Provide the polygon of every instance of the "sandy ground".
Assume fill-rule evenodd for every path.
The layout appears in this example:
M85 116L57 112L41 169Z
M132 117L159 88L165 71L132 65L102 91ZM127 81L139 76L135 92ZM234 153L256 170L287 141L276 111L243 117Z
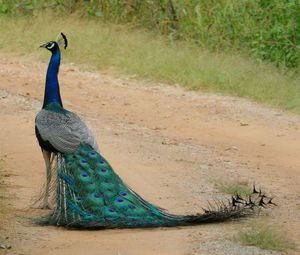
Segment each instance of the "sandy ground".
M225 181L237 181L250 184L255 183L274 196L278 206L259 217L281 228L298 246L297 250L285 252L289 254L298 254L300 239L300 117L287 113L265 107L242 99L185 91L180 88L138 81L131 77L126 77L107 72L98 73L84 71L72 64L62 65L60 73L61 91L65 107L76 112L85 119L96 135L102 152L122 178L135 190L146 199L175 213L193 213L198 212L207 205L208 200L227 197L216 190L214 182ZM45 177L45 171L42 156L34 134L34 118L41 105L44 89L44 77L47 64L0 54L0 153L7 155L4 165L3 175L8 186L9 203L15 208L11 213L14 222L8 226L0 224L1 241L12 245L11 250L0 250L0 253L15 254L56 254L88 255L115 254L130 255L145 254L191 254L278 254L253 247L242 246L231 241L232 236L249 224L249 220L241 220L227 223L168 229L84 231L72 231L54 227L42 227L34 225L29 219L44 214L42 210L31 208L32 202L39 192Z

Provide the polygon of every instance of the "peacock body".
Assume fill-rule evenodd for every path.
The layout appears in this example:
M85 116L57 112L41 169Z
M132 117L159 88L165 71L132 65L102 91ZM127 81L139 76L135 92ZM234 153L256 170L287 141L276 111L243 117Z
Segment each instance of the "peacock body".
M173 215L145 200L127 186L115 172L106 159L100 154L96 140L90 130L77 115L63 108L57 77L60 63L60 48L57 42L51 41L41 46L51 51L52 55L47 71L43 109L37 114L35 123L36 135L42 150L46 165L47 173L46 191L44 195L44 208L48 206L48 201L50 182L53 172L51 161L55 163L56 168L55 185L55 205L53 210L47 218L41 221L45 224L56 225L77 228L122 228L171 226L188 225L221 221L237 217L241 217L252 214L259 207L268 204L263 200L267 197L259 193L254 199L250 197L246 199L239 197L232 198L231 202L226 204L220 203L218 208L206 210L203 214L191 215ZM65 36L63 36L66 48L67 42Z

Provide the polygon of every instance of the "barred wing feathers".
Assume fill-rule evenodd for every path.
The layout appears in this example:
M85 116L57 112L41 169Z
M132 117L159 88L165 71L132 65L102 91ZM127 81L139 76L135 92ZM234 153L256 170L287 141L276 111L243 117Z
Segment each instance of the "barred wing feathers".
M81 143L85 143L90 145L94 149L98 152L98 146L96 140L93 135L91 131L81 119L74 113L68 111L60 112L56 112L44 109L37 114L36 119L36 127L41 137L44 141L48 141L57 151L63 153L67 153L75 151Z

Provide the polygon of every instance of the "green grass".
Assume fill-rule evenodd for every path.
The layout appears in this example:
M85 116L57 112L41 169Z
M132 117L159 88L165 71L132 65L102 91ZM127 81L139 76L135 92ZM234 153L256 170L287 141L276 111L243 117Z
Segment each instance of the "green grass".
M245 245L255 246L264 249L278 251L284 251L288 249L294 249L295 247L294 243L287 239L286 235L283 230L273 226L268 226L265 224L255 222L247 230L243 230L238 233L233 239L235 241Z
M300 33L299 18L300 4L299 0L245 0L241 1L231 0L222 1L210 0L203 1L195 0L183 0L129 1L95 0L91 1L81 0L46 0L42 1L24 0L5 0L0 2L0 13L15 16L29 16L36 15L40 10L51 9L55 12L65 16L71 13L90 18L122 24L135 24L157 33L163 34L174 40L178 39L193 42L200 46L217 51L231 50L242 50L246 53L262 60L271 61L275 64L289 68L299 67L300 53Z
M252 188L245 184L237 182L231 182L227 183L223 182L215 182L215 186L220 192L232 195L236 195L238 194L243 196L247 196L252 194Z
M300 74L285 74L278 69L271 65L257 62L236 52L230 55L222 53L212 53L190 43L177 41L172 43L162 36L133 27L117 25L111 25L88 18L81 19L76 16L57 16L46 12L42 15L19 17L0 16L0 51L16 55L33 56L46 61L49 57L49 54L38 49L38 46L46 41L55 39L58 32L63 31L68 36L70 43L69 49L63 53L63 62L73 62L86 65L90 68L103 69L108 69L112 68L126 74L133 74L142 79L146 79L173 84L179 84L187 89L207 91L249 98L259 102L295 112L300 113Z

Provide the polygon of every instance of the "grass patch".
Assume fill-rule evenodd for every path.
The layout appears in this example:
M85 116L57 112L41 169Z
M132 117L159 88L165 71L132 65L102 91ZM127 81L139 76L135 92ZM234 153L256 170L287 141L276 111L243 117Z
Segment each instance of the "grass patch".
M287 239L286 234L280 229L273 226L268 226L264 224L256 222L252 224L250 228L241 231L232 239L235 241L245 245L255 246L264 249L278 251L284 251L288 249L294 249L295 245L291 241Z
M78 64L87 64L90 68L105 69L112 68L127 74L135 74L140 78L180 85L188 89L215 92L248 98L294 112L300 113L300 74L286 74L271 65L255 61L236 52L230 55L223 53L212 53L187 42L168 42L165 37L134 27L107 24L93 19L82 19L77 16L60 16L45 12L41 15L24 17L12 17L0 15L1 27L0 50L19 55L34 56L45 61L49 60L49 54L38 49L39 45L49 40L54 40L59 31L64 31L70 42L70 48L63 53L64 62L74 62Z
M217 182L216 181L215 186L220 192L232 195L236 195L238 194L243 196L247 196L252 194L252 187L250 187L246 184L238 182L231 182L227 183L221 182Z
M105 0L97 1L75 0L46 0L42 1L24 0L5 0L0 2L0 13L16 16L21 15L35 15L42 9L50 8L55 12L64 16L75 12L81 16L122 24L138 24L156 33L161 33L170 38L188 41L216 51L233 50L243 50L260 59L272 61L277 64L292 68L299 66L300 55L299 1L295 0L286 1L278 0L248 0L238 1L234 0L218 1L213 0L199 1L170 0L166 1L117 1Z

